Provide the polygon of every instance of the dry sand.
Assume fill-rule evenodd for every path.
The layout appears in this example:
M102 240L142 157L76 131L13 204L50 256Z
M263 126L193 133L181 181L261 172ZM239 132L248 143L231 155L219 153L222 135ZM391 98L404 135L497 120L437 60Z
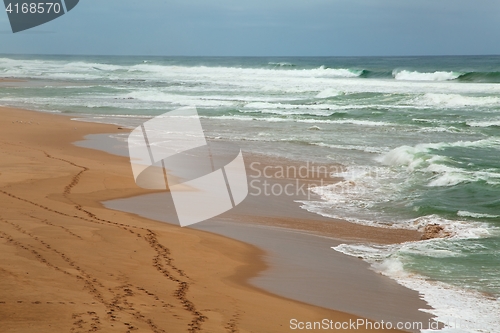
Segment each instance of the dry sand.
M313 322L327 318L338 321L357 320L356 316L290 300L253 288L245 282L266 268L261 249L227 238L194 229L184 229L133 215L103 208L101 201L150 193L136 187L126 158L74 146L72 142L80 140L87 134L123 131L114 126L71 121L68 117L14 109L0 108L0 299L0 332L7 332L214 332L289 332L289 319L296 318Z

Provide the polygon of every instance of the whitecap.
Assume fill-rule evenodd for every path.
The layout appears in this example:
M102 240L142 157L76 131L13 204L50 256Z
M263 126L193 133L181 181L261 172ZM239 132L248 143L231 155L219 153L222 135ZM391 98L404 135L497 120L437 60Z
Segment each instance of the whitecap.
M396 80L413 81L445 81L457 79L463 73L451 72L440 71L430 72L426 72L410 71L406 70L398 71L393 71L393 75Z

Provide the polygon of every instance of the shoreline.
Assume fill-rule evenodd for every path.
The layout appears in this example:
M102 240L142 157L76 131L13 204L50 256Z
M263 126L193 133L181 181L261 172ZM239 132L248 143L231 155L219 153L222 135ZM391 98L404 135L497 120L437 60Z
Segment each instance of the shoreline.
M331 247L342 244L362 241L380 244L393 244L405 241L418 240L421 234L417 231L388 229L358 225L343 221L323 217L305 210L288 197L254 197L250 195L239 206L228 212L190 227L197 230L202 230L245 242L265 251L268 269L249 281L251 285L281 296L327 308L351 313L378 321L390 321L395 322L407 319L428 323L432 316L418 310L429 306L419 299L419 293L400 286L397 282L372 271L367 263L334 251ZM172 224L176 220L175 211L171 197L166 193L161 193L104 202L105 207ZM88 146L111 146L100 140L85 144ZM289 184L289 180L273 180L279 183Z
M246 221L259 225L276 226L288 229L301 231L341 240L373 242L379 244L393 244L421 240L423 233L417 230L385 228L381 227L356 224L343 220L326 217L301 209L297 209L298 205L291 204L291 202L308 200L312 198L302 193L296 193L292 196L283 195L278 197L271 194L258 196L249 189L249 195L247 201L251 198L252 202L246 205L239 205L231 210L219 216L219 218L231 221L244 215ZM270 157L251 153L245 151L245 163L247 167L247 173L249 178L261 184L265 181L270 182L268 189L275 183L284 189L288 184L295 185L317 185L338 182L338 178L318 173L310 170L307 176L296 179L288 177L256 177L256 173L262 173L264 168L271 168L271 170L279 170L284 165L293 167L297 170L304 166L304 162L291 160L283 158ZM80 147L106 152L111 154L128 158L128 150L125 144L110 137L110 133L87 135L84 140L73 143ZM276 199L271 207L267 199L271 197ZM118 199L132 199L135 195L121 197ZM322 163L315 163L315 167L322 167ZM315 200L320 200L316 194L312 194ZM124 129L120 134L128 133L128 129ZM259 167L251 166L257 162ZM304 223L304 221L313 222L313 224ZM172 220L176 220L174 216L170 216Z
M419 297L418 292L403 288L393 280L381 276L370 269L369 265L354 258L338 253L329 248L340 244L363 241L379 244L392 244L420 240L422 233L413 230L393 229L359 225L344 221L323 217L300 208L294 201L307 199L299 195L295 199L286 196L276 197L254 196L249 195L242 204L228 212L189 228L207 231L245 242L264 250L267 254L281 247L281 252L267 260L268 265L275 273L262 272L261 277L252 279L252 286L289 298L332 309L340 310L377 320L401 320L412 310L411 319L428 322L432 316L417 310L421 308L429 308ZM309 290L298 283L284 287L283 280L287 276L282 272L290 267L279 262L288 262L297 251L291 242L281 242L279 246L273 243L282 236L290 241L306 244L305 252L316 253L316 257L308 258L316 261L329 260L346 262L352 271L342 276L331 270L326 273L321 271L321 265L306 268L325 280ZM104 202L106 207L120 211L124 211L155 220L170 223L176 221L175 210L168 194L152 194L137 197L125 198ZM78 146L105 151L109 153L126 156L126 148L122 142L107 135L86 136L86 141L77 142ZM343 294L341 303L332 301L336 292L324 292L330 288L328 278L334 281L334 285L349 286L348 290L352 290L352 281L358 281L358 285L362 285L357 275L366 277L365 281L379 281L369 288L362 287L356 292ZM270 160L266 157L246 153L245 158L248 172L252 163L258 162L262 167L275 168L281 165L303 166L301 162L275 158ZM384 306L376 311L370 311L371 307L375 308L380 299L384 299L384 294L393 294L392 304ZM300 179L301 183L315 183L324 176L311 171L308 176ZM290 178L285 177L280 179L266 179L284 187L292 182ZM363 307L355 306L356 302L344 302L348 298L366 303ZM321 249L310 245L319 241L322 245ZM363 298L368 295L371 299L372 304ZM255 174L249 173L250 179L255 179ZM252 169L259 173L263 170ZM304 277L294 277L299 280ZM274 238L267 235L274 234Z
M4 322L8 331L20 325L27 331L32 323L21 314L29 313L31 318L38 318L41 332L54 330L55 318L68 318L57 323L59 330L73 325L70 313L80 313L87 327L118 331L113 325L119 320L124 325L152 329L151 322L159 328L163 325L183 331L190 327L224 327L229 331L235 328L245 331L257 329L261 331L285 325L293 314L312 320L333 317L346 320L359 317L293 301L258 290L222 280L220 276L245 278L266 267L261 257L265 254L256 247L205 232L180 228L103 208L99 202L115 198L136 196L147 192L136 187L123 157L76 147L72 143L89 134L119 132L115 126L92 123L73 123L69 118L33 111L1 108L1 121L6 129L1 137L3 161L0 177L0 187L4 205L2 216L2 258L11 263L14 268L1 270L3 295L0 305L9 305L9 309L0 308L0 316L12 319ZM137 242L146 241L147 245L137 245L136 250L121 247L125 238L131 238ZM243 310L232 311L235 298L242 301ZM279 314L264 310L263 304L280 308ZM169 308L169 320L165 321L164 314L155 310ZM139 304L148 308L148 317L135 307ZM196 301L186 300L187 290L181 287L189 285L189 295L195 297ZM162 281L167 285L167 293L155 284ZM107 262L98 266L86 256ZM162 244L164 240L175 245L169 250ZM252 314L270 321L256 322ZM36 281L25 276L30 274L43 278ZM177 267L187 267L193 278ZM151 274L136 274L139 267ZM49 306L43 310L36 306L43 303ZM166 303L160 295L172 303L179 301L179 305ZM217 262L217 273L210 268ZM142 283L129 283L132 278ZM153 266L142 263L152 260ZM46 135L47 130L52 130L53 135ZM204 253L203 259L196 256L200 253ZM172 241L173 235L180 238ZM217 309L212 309L214 301Z

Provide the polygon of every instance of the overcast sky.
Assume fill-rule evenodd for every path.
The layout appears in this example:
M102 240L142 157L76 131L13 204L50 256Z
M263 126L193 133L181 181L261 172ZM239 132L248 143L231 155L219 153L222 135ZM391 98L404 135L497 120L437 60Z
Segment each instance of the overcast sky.
M33 54L159 55L219 56L351 56L390 55L453 55L500 54L500 0L246 0L81 0L78 6L67 14L51 22L24 32L12 34L5 10L0 12L0 53Z

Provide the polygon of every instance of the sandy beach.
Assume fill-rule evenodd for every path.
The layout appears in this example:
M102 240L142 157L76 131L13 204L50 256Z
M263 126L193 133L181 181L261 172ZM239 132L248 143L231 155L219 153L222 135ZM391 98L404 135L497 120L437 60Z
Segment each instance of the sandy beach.
M337 322L357 321L361 317L321 306L315 306L270 293L248 282L271 268L264 249L216 234L209 228L183 228L133 214L105 208L101 202L153 193L135 186L127 158L72 145L86 135L104 133L120 133L127 131L116 126L72 121L69 117L15 109L0 108L0 123L3 129L0 135L0 250L0 320L3 332L223 332L289 332L291 319L313 322L327 318ZM419 317L414 312L423 304L416 293L408 291L408 295L393 294L395 304L410 294L413 307L407 311L409 320ZM371 236L385 243L418 237L415 233L384 240L382 236ZM297 220L280 218L282 226L298 225L305 220L299 215ZM340 238L351 232L336 226L330 233ZM353 235L359 239L373 233L364 226ZM243 210L228 217L233 223L244 215L252 216ZM345 291L349 283L342 285L342 276L332 283ZM370 284L369 275L363 275L364 283ZM258 216L259 222L273 223ZM336 300L340 304L347 293ZM387 330L368 330L361 328L358 332ZM350 271L346 265L338 270ZM255 209L259 203L251 202ZM357 261L349 257L348 263Z
M448 0L423 2L367 1L96 1L64 0L53 2L4 0L6 12L0 20L0 233L0 333L171 332L333 332L498 333L500 325L500 75L500 45L490 42L498 39L498 0L480 4Z

